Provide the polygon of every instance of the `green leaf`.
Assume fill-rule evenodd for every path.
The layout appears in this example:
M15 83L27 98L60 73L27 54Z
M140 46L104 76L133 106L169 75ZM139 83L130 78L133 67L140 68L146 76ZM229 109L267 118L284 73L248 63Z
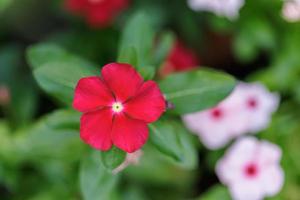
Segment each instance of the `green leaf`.
M66 103L67 105L71 105L72 102L74 89L79 79L88 76L98 75L99 74L98 70L95 65L81 58L74 55L55 45L51 44L39 44L28 49L27 54L27 58L33 70L34 76L41 88L54 97L62 102Z
M1 12L7 8L12 2L12 0L0 0L0 12Z
M120 53L119 55L118 62L123 63L129 63L134 66L137 66L137 53L135 48L133 47L129 47L127 48L123 48Z
M221 185L217 185L213 187L207 192L205 194L196 200L216 200L220 199L225 200L231 200L230 194L229 193L226 187L225 187Z
M192 169L197 166L197 152L195 147L192 142L190 133L182 126L182 124L174 120L168 119L169 120L163 119L155 123L149 125L151 132L150 137L150 141L156 146L159 151L172 158L180 165L185 168Z
M88 68L75 62L62 61L53 62L47 63L38 68L34 72L34 76L42 89L62 102L66 103L67 105L71 105L72 103L74 91L76 85L79 80L84 77L97 75L97 68Z
M164 62L166 58L169 54L174 44L175 37L173 33L171 32L164 32L161 36L159 42L159 43L156 49L154 55L155 53L155 63L157 66L158 67Z
M160 87L166 97L168 101L172 102L176 106L172 112L178 114L184 114L198 111L206 109L214 106L230 94L233 89L235 85L235 79L231 76L217 71L204 69L203 69L181 73L173 74L169 76L165 79L160 82Z
M16 133L16 140L15 138L17 155L22 160L34 160L39 162L43 159L52 158L59 158L64 159L66 163L68 159L69 160L75 160L79 158L82 153L82 149L84 146L79 136L79 125L80 113L73 110L59 110L45 116L39 120L31 127L20 131Z
M101 156L102 162L105 167L110 170L112 170L119 166L125 159L126 158L126 154L125 152L121 150L116 147L114 147L109 150L110 151L105 152L101 152Z
M145 13L139 12L133 15L130 19L126 25L122 36L121 43L119 49L119 56L118 60L133 65L139 72L143 68L153 67L152 55L152 50L154 39L154 31L150 23L151 23L149 19Z
M118 176L108 172L102 164L99 152L93 151L92 153L84 158L81 163L80 170L80 186L82 195L85 200L100 200L111 199L114 190L118 181Z
M54 44L39 44L28 48L26 54L27 52L27 62L28 60L30 66L34 69L41 67L42 65L52 61L59 61L68 59L71 56L64 49Z

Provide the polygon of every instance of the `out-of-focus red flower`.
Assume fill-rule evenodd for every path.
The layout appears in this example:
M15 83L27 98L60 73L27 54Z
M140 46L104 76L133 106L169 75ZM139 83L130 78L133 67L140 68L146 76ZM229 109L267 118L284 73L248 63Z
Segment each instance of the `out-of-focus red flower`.
M4 85L0 85L0 107L1 105L5 105L9 104L11 97L9 89L5 86Z
M75 89L75 94L73 103L73 107L77 110L84 113L81 118L80 135L82 140L96 149L104 151L109 150L113 144L123 150L129 153L133 152L141 148L147 140L148 136L148 129L147 124L156 121L166 109L166 105L165 100L157 84L153 81L144 81L138 72L129 64L111 63L102 68L101 77L95 76L91 77L87 77L80 79Z
M65 5L67 9L71 11L80 15L84 16L89 24L94 27L104 27L110 25L116 16L122 11L127 8L129 4L129 0L66 0L66 4Z
M176 41L166 60L163 65L160 72L162 76L168 75L169 74L173 72L184 71L196 68L200 63L200 62L197 56L194 51L186 47L182 42L178 41Z

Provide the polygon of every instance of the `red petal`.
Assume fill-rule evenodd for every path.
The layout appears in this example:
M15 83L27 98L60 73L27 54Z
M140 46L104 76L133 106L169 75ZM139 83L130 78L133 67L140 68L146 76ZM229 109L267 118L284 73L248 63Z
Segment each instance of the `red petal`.
M138 94L125 104L125 112L132 117L149 123L156 121L166 109L166 105L165 100L159 88L155 82L153 81L148 81L143 84L138 93Z
M142 78L138 73L131 65L127 64L116 63L112 63L104 66L102 70L102 75L104 80L108 85L115 95L118 101L124 102L125 101L129 98L133 96L134 96L141 86L143 82Z
M82 115L81 119L80 132L80 136L82 140L86 143L90 145L94 148L100 150L105 151L110 149L112 145L111 135L112 121L112 114L110 110L108 109L104 109L98 111L86 113Z
M110 105L114 100L113 96L109 89L107 87L99 77L88 77L80 79L75 89L75 93L74 97L73 106L76 110L83 112L86 112L91 111L100 107L106 106L110 106Z
M71 11L76 12L81 12L85 10L87 5L87 4L86 0L66 0L65 5L66 8Z
M146 123L142 121L130 118L124 114L117 114L119 115L115 115L112 132L112 138L114 145L123 150L129 153L131 153L139 149L144 145L148 138L148 128Z
M107 11L102 9L101 10L91 9L87 14L87 18L89 25L91 25L93 27L103 27L107 26L112 23L113 18L112 13L108 12Z

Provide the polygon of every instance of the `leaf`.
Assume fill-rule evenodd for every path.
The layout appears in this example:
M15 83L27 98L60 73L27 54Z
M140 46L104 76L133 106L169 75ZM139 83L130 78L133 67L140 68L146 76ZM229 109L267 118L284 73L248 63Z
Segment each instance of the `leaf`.
M29 128L20 131L16 133L16 139L15 137L16 147L15 151L20 160L33 160L39 162L43 159L51 158L62 159L66 162L69 160L76 160L81 156L83 148L83 144L80 140L79 135L79 123L80 113L75 111L65 109L67 110L58 110L49 114L45 116L39 120Z
M27 54L27 58L33 70L34 76L41 88L54 97L67 105L71 105L73 99L73 95L74 89L79 79L88 76L98 75L100 73L96 67L91 63L81 58L71 54L66 51L58 46L51 44L39 44L28 49Z
M118 62L123 63L129 63L133 66L137 66L137 53L135 48L133 47L129 47L127 48L123 48L119 54Z
M54 44L37 44L39 45L35 45L28 48L26 54L27 52L27 60L32 68L33 69L35 69L41 67L42 65L52 61L56 61L65 60L69 58L70 56L64 49Z
M133 15L130 19L126 25L122 36L121 43L119 49L119 55L118 60L133 65L139 71L145 68L153 67L152 56L152 49L154 41L154 31L151 25L150 26L150 21L146 14L142 12L138 12ZM148 71L150 70L145 70Z
M102 164L99 152L93 151L92 153L84 158L81 163L80 170L80 186L82 195L85 200L100 200L111 199L112 193L115 188L118 181L118 176L108 172Z
M216 200L220 199L225 200L231 200L230 194L229 193L226 187L225 187L221 185L217 185L213 187L207 192L205 194L196 200Z
M172 32L164 32L161 36L159 42L159 43L155 51L155 63L157 66L158 67L165 61L171 50L174 44L175 36Z
M182 125L182 124L174 120L168 119L169 120L163 119L157 122L150 125L150 141L156 146L159 151L172 158L180 165L185 168L192 169L197 166L197 152L195 146L194 146L190 137L191 136Z
M0 49L0 85L4 84L3 85L8 88L10 95L10 100L9 104L5 105L4 109L4 113L9 120L12 129L16 129L29 124L36 112L36 108L38 97L37 92L37 88L34 83L33 79L29 73L24 73L24 67L22 61L22 50L21 46L13 44L8 45L4 46Z
M101 152L101 159L103 164L107 169L112 170L119 166L125 159L126 158L126 154L125 152L121 150L116 147L114 147L109 150L110 151L105 152Z
M204 69L192 71L181 73L173 74L169 76L165 79L160 82L160 87L166 97L168 101L172 102L176 106L172 112L178 114L184 114L198 111L206 109L214 106L230 94L233 89L235 85L235 79L231 76L217 71Z

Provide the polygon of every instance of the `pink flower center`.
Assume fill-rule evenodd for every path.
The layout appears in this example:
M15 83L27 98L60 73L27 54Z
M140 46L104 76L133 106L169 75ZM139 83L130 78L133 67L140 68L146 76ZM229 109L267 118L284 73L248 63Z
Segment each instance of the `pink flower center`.
M247 177L251 178L255 177L258 173L258 168L256 164L251 163L251 164L246 165L246 168L245 166L244 172Z
M253 109L257 108L258 104L258 102L256 98L251 97L251 98L248 99L247 104L249 108Z
M211 111L211 115L214 119L218 119L222 118L223 114L223 111L221 109L217 108L216 108Z
M120 102L114 102L112 105L112 111L116 113L118 113L122 112L122 111L124 108L122 103Z

